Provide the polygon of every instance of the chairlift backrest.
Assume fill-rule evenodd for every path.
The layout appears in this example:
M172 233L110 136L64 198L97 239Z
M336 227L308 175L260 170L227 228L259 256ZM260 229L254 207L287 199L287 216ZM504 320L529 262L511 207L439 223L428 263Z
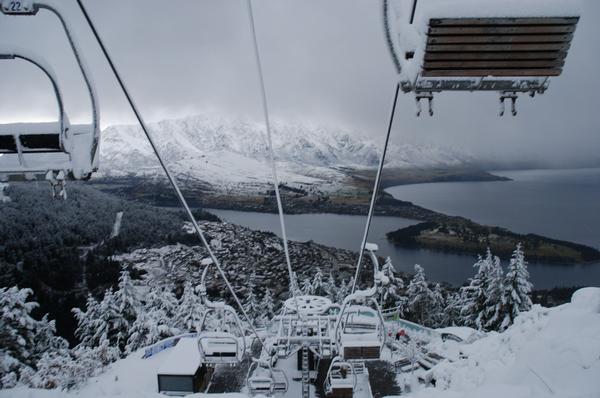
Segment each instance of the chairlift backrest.
M368 296L361 296L361 290L345 299L335 327L335 336L339 354L341 358L348 360L370 360L379 359L384 345L386 336L385 329L385 323L382 317L380 308L376 300Z
M223 303L213 303L203 294L204 305L208 306L198 328L198 347L203 363L211 365L222 364L236 364L241 362L246 349L245 334L240 321L234 309L230 306ZM216 315L217 331L208 330L208 320L211 315Z

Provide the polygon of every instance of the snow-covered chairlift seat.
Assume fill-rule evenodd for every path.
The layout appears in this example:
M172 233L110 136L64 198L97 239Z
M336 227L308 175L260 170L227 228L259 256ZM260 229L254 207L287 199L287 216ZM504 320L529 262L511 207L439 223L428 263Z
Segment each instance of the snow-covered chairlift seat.
M384 331L377 312L370 307L358 305L347 306L340 315L341 319L341 330L339 330L338 343L341 356L346 360L375 360L380 358L382 347L384 343L383 335Z
M203 362L209 364L234 364L240 362L243 355L243 351L237 337L231 333L219 332L201 332L198 337L198 346L201 356Z
M325 392L328 398L352 398L357 385L357 376L352 363L343 361L340 357L336 357L332 361L328 370L325 382Z
M283 370L274 368L269 364L261 363L258 361L254 361L249 368L246 384L251 395L260 395L283 394L288 391L289 383L286 375Z
M433 115L432 101L435 93L447 91L497 91L500 95L500 115L504 115L504 100L509 99L512 103L512 114L517 115L515 104L519 94L524 93L531 95L542 94L548 89L550 78L561 75L579 19L580 7L575 0L523 0L519 2L491 0L435 0L404 2L381 0L383 7L383 21L388 47L398 73L401 89L405 92L415 92L418 116L421 112L421 100L428 100L429 114Z
M421 64L421 70L414 87L410 88L410 82L404 82L403 86L404 90L430 91L461 90L470 91L481 90L542 93L547 89L548 78L561 75L579 17L531 17L529 18L430 18L427 33L427 40Z

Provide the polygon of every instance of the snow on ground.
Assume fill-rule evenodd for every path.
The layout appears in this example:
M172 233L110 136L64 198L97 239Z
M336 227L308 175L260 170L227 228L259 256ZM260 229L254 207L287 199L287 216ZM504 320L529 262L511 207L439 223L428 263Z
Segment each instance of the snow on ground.
M99 398L103 397L126 398L162 398L166 396L157 392L157 371L170 355L171 350L166 350L146 359L142 359L144 348L113 364L100 376L92 378L80 389L67 392L55 390L45 390L21 388L0 390L0 398ZM243 394L210 394L210 398L248 398ZM207 394L195 394L187 396L193 398L207 397Z
M453 360L441 362L431 370L436 380L436 387L418 387L411 393L401 396L409 398L543 398L550 397L573 398L600 398L600 318L600 288L585 288L576 292L571 303L549 309L538 306L518 317L515 324L503 333L491 333L470 345L451 341L431 343L429 349ZM96 398L109 397L156 398L164 396L157 393L156 371L169 356L170 350L166 350L146 359L141 359L143 349L109 366L104 374L91 379L78 390L67 392L19 388L0 391L0 398ZM211 398L245 398L244 394L210 394ZM293 361L283 366L293 375ZM206 394L196 394L189 397L206 397Z
M448 358L454 358L455 362L444 361L432 369L436 381L436 387L422 388L402 397L421 398L473 398L477 397L496 398L540 398L551 397L574 398L600 398L600 328L600 288L586 288L574 293L572 303L549 309L538 306L518 317L515 324L502 334L489 332L488 336L469 345L448 341L430 348ZM467 359L458 359L460 351Z

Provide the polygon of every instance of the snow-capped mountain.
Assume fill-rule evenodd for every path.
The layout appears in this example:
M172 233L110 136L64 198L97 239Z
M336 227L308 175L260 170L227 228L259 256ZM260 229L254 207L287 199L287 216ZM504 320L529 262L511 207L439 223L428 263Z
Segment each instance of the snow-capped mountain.
M158 146L169 166L179 178L206 183L217 186L240 184L263 185L271 182L271 173L263 125L244 121L237 121L211 116L195 116L182 119L163 121L149 125ZM301 184L329 185L346 177L339 168L365 169L376 167L381 149L375 139L340 130L294 124L274 123L273 144L280 180L292 185ZM101 149L101 173L106 176L138 175L152 176L162 171L138 125L110 126L104 131ZM460 153L431 146L402 145L392 144L389 149L386 167L422 167L457 166L470 161L469 157Z

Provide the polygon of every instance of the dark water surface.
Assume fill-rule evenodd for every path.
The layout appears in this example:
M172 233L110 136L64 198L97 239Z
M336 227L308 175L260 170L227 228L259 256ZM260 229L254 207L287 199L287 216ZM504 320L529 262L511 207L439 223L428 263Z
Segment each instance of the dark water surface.
M579 170L557 170L505 172L497 173L515 179L508 182L442 183L399 186L387 190L396 197L443 213L467 217L481 223L506 227L520 233L532 232L555 238L569 240L600 248L600 169ZM391 256L396 269L411 272L417 263L424 267L429 279L459 285L473 275L474 256L452 254L426 250L401 249L390 244L385 237L385 233L416 223L416 221L393 217L374 217L368 240L378 244L380 256ZM286 215L286 225L289 239L300 241L310 240L330 246L358 251L367 216L324 214L303 214L299 215ZM555 265L536 263L529 266L532 281L537 288L549 288L557 286L600 286L600 264L588 265ZM210 210L224 220L254 229L274 232L280 234L278 215L224 210Z
M450 215L462 216L483 224L505 227L515 232L524 233L535 233L553 238L570 241L600 248L600 169L577 169L573 170L536 170L493 172L494 174L509 177L514 181L490 182L433 183L398 186L386 190L396 198L409 201L429 209Z

